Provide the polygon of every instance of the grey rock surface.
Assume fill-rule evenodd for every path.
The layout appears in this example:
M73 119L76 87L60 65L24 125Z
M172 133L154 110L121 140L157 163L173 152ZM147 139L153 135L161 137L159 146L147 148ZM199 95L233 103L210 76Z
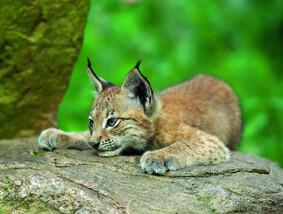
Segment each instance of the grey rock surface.
M267 160L238 152L232 152L232 159L230 163L211 166L196 166L172 172L168 172L163 176L148 175L142 172L138 164L139 156L121 156L106 158L95 156L92 151L58 150L51 152L39 151L36 137L16 140L0 140L0 213L41 213L234 213L238 212L249 213L283 213L283 171L277 164Z

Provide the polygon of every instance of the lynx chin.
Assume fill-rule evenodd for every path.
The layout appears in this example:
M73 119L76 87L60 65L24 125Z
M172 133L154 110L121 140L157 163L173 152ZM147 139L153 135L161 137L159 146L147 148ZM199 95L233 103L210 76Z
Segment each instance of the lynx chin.
M159 93L155 93L146 77L139 71L140 61L129 71L124 80L122 86L117 86L97 76L92 70L90 61L88 60L87 72L98 94L92 105L89 117L89 131L74 133L67 133L58 129L50 128L43 131L38 140L40 148L48 150L53 150L57 148L68 149L94 149L98 156L112 156L130 154L142 154L140 164L143 171L149 174L163 174L167 171L175 170L194 165L202 165L217 164L228 161L230 156L229 148L234 149L238 145L241 138L241 118L240 109L235 95L229 86L221 81L207 75L198 75L180 84L170 87Z

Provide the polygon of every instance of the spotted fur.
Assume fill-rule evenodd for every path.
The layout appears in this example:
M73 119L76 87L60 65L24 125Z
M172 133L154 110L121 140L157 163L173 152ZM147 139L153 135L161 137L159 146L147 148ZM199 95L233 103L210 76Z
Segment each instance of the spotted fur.
M230 155L228 148L233 149L238 145L241 138L241 120L240 111L236 97L228 85L214 78L203 75L199 75L178 85L169 88L158 94L154 92L149 82L142 74L139 69L140 61L127 75L122 86L116 86L95 75L89 62L87 71L97 91L98 95L93 103L89 116L90 122L90 128L88 132L74 133L68 133L55 129L48 129L42 132L39 138L39 146L43 149L52 150L58 148L74 148L79 149L94 148L98 156L112 156L130 153L143 153L140 162L142 170L150 174L163 174L168 171L190 166L216 164L229 161Z

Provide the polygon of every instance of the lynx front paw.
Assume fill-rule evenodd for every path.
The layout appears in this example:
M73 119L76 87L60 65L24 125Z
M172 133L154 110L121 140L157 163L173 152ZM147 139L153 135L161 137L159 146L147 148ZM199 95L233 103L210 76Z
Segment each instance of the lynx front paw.
M38 139L39 147L42 149L49 150L51 151L57 148L56 144L58 141L59 136L63 133L61 130L53 128L49 128L41 132L41 133Z
M142 157L140 161L141 167L143 171L149 174L157 174L161 175L165 173L167 171L172 171L185 167L185 165L180 158L173 154L169 154L164 152L165 151L149 151L151 152L146 152Z

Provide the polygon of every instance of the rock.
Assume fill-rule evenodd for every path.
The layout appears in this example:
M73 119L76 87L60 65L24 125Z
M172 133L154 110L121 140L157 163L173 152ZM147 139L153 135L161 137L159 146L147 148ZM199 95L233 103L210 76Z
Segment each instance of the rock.
M40 131L51 126L56 127L56 119L57 107L68 85L69 79L81 47L84 30L89 7L89 0L72 0L64 1L56 0L51 2L47 0L34 1L34 0L17 1L1 0L0 3L0 98L0 139L4 139L27 136L33 136L40 133Z
M211 166L195 166L172 172L168 172L163 176L148 175L142 172L138 164L139 156L121 156L106 158L95 156L92 151L60 150L49 152L38 150L36 137L16 140L0 140L0 211L9 213L20 210L24 213L35 213L39 212L50 213L225 213L229 212L262 213L282 213L283 207L283 171L277 164L267 160L238 152L232 152L232 159L230 163Z

